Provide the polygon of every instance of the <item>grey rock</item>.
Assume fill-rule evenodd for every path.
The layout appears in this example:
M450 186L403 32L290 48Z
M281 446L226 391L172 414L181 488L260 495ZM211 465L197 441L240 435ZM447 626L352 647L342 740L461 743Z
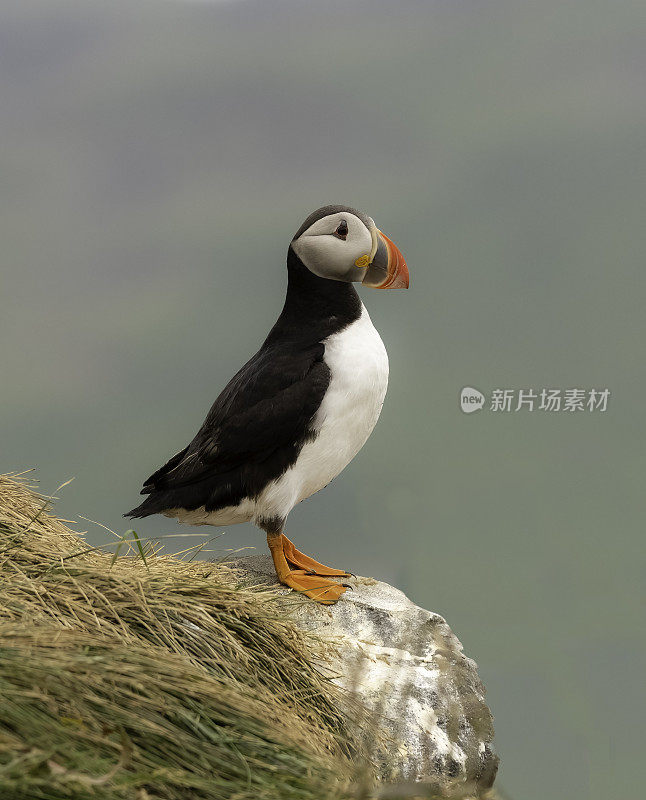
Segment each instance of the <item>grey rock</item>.
M462 645L442 617L415 605L400 590L371 578L346 579L352 586L334 606L322 606L284 589L295 601L288 606L295 623L300 627L334 643L339 658L329 665L336 683L355 695L370 713L373 724L363 723L379 776L383 779L413 782L427 781L437 785L445 796L478 795L493 784L499 760L493 748L493 720L484 698L485 690L478 676L476 663L464 655ZM276 580L271 557L256 555L237 560L236 565L249 575L250 580L259 584L274 584Z

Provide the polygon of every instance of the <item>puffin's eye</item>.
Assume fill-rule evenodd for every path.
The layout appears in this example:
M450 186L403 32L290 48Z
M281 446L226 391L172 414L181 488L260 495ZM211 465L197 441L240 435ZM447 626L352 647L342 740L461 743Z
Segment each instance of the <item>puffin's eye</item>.
M346 239L348 232L348 226L346 220L342 220L339 224L335 232L336 236L344 240Z

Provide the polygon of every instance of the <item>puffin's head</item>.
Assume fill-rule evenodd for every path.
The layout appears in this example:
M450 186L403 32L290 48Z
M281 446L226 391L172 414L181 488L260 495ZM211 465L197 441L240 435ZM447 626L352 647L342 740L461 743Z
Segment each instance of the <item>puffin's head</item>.
M306 268L319 277L346 282L359 282L374 288L409 288L409 272L402 254L393 242L380 231L370 217L350 207L339 205L330 205L321 208L309 215L295 235L290 246Z

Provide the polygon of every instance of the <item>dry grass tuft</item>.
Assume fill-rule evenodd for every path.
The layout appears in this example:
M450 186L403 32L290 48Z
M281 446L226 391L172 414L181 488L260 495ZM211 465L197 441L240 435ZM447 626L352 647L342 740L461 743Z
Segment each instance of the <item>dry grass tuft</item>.
M50 514L48 504L17 476L0 476L0 797L35 800L106 799L315 800L342 796L351 771L350 744L335 689L318 673L311 656L322 653L320 644L296 630L287 620L276 593L265 588L243 586L236 571L222 564L183 560L149 548L114 559L113 553L87 547L81 536Z

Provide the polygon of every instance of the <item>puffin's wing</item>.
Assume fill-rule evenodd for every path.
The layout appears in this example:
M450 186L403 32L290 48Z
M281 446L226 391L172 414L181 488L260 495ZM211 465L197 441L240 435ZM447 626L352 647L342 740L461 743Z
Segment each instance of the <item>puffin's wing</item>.
M241 479L254 483L254 476L273 459L280 465L308 437L311 421L319 407L329 384L330 372L323 359L324 345L318 343L306 349L290 350L285 347L262 350L248 362L230 382L216 400L194 440L145 482L142 494L165 493L203 483L205 493L211 497L220 479L236 483ZM242 477L240 470L248 474Z

